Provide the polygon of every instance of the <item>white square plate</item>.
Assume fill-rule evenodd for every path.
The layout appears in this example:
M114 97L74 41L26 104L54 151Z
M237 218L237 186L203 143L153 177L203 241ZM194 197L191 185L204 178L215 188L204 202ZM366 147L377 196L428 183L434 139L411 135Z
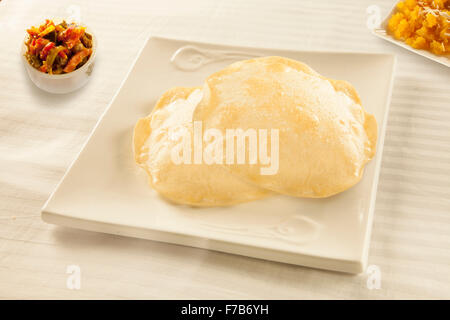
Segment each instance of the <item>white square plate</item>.
M403 41L398 40L389 34L387 32L388 23L390 19L397 9L396 10L397 3L395 3L388 15L387 15L378 28L374 28L372 31L374 35L406 49L412 52L429 59L442 64L450 68L450 58L447 56L439 56L433 53L426 50L421 50L415 49L410 46Z
M395 56L386 54L311 52L235 47L157 38L150 38L142 49L128 75L109 107L100 120L85 146L64 177L57 189L43 208L42 217L46 222L94 231L117 234L185 245L283 262L354 273L363 271L367 260L371 229L388 109L392 87ZM199 86L208 75L235 61L257 55L280 55L305 62L327 77L348 80L354 85L360 94L365 108L376 117L379 124L378 150L375 159L367 165L363 179L356 186L345 192L327 199L303 199L279 196L230 207L198 209L174 205L165 201L148 187L146 174L134 163L132 152L132 130L137 119L148 114L161 94L172 86ZM171 58L177 50L188 45L172 62ZM177 66L192 67L193 71L181 71Z

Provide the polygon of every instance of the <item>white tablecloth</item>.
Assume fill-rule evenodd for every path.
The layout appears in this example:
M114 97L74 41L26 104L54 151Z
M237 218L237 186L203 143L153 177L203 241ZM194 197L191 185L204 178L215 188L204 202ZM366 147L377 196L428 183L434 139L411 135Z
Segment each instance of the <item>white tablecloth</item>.
M415 55L372 36L366 26L368 5L378 5L382 15L386 15L394 1L247 0L197 1L168 0L160 1L115 0L95 1L46 1L5 0L0 2L0 298L273 298L277 299L334 298L450 298L450 69ZM393 52L398 55L398 64L383 157L369 261L381 270L381 288L369 290L367 273L356 276L317 270L197 249L53 226L40 221L40 209L77 153L119 86L143 42L149 34L220 43L296 49ZM30 82L21 63L19 49L26 27L45 18L78 14L94 30L99 40L99 51L92 79L84 89L67 96L50 95L39 90ZM81 290L69 290L66 286L68 264L81 267Z

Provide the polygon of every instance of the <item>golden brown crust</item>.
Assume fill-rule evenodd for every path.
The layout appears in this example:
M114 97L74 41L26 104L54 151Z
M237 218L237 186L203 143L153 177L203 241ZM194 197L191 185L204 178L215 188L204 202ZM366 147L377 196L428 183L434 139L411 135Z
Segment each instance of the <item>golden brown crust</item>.
M146 117L147 118L140 118L136 124L133 131L133 148L134 158L136 162L136 163L141 164L146 160L142 158L141 154L143 146L146 140L150 134L150 118Z
M152 120L158 110L161 110L174 101L180 99L187 99L193 92L202 87L175 87L165 92L158 101L152 111L147 117L139 119L134 128L133 141L135 162L142 167L147 173L149 177L149 182L151 186L168 200L174 203L198 207L225 206L232 205L265 197L271 193L269 191L247 183L229 174L225 169L218 165L175 165L170 162L158 163L163 167L158 167L157 172L161 169L163 178L156 178L157 182L153 182L155 177L152 177L151 170L147 163L149 156L149 150L144 146L152 133Z
M136 163L141 165L146 159L141 156L143 146L145 142L151 134L151 129L150 122L151 118L155 111L160 109L169 104L173 101L179 99L186 99L193 91L197 89L201 89L201 87L174 87L164 92L157 102L151 113L147 117L139 119L136 124L133 131L133 150L134 156Z
M213 74L207 78L203 87L175 87L165 92L158 101L149 116L139 119L135 126L133 139L134 155L136 162L146 170L150 178L150 182L157 191L173 202L195 206L205 206L230 205L253 200L266 196L272 191L295 196L317 198L326 197L342 192L357 183L362 177L364 166L375 154L377 137L377 124L374 116L365 112L361 105L361 100L355 88L346 81L329 79L321 75L305 64L291 59L274 56L241 61ZM186 99L197 89L203 90L203 98L195 110L193 119L203 121L204 128L230 129L241 126L252 128L280 128L280 147L284 142L288 150L280 156L282 174L276 179L259 174L259 166L248 167L233 165L227 166L215 165L203 168L188 165L175 168L170 162L163 162L161 173L165 183L153 182L148 164L149 150L143 150L147 140L152 134L152 119L156 112L178 99ZM235 86L232 80L224 83L223 78L232 77L243 68L253 65L254 74L240 74L241 87ZM290 68L308 75L291 74L288 81L295 81L287 86L284 72ZM311 83L325 87L325 97L313 95L318 92ZM308 105L312 102L322 101L323 97L329 104L335 104L333 111L324 107L323 103ZM345 123L346 129L342 129L338 121L341 117L357 126ZM260 119L265 115L269 115L266 122ZM298 90L306 96L294 95ZM258 106L252 112L246 109ZM223 185L216 185L217 180L221 181ZM345 94L350 100L335 91ZM335 108L342 103L344 108ZM347 130L356 130L350 135ZM338 112L334 116L328 117L334 112ZM242 103L242 96L246 102Z
M227 165L228 170L238 177L262 187L277 192L295 196L317 198L330 196L348 189L361 179L364 165L375 155L377 135L377 125L374 117L363 110L360 97L354 87L346 81L329 79L321 75L305 64L291 59L273 56L240 61L207 77L204 88L205 97L194 113L194 120L203 121L204 128L217 128L221 130L228 128L280 128L280 148L284 147L287 151L280 150L280 169L275 176L265 176L260 174L260 165ZM341 101L337 92L342 93L355 103ZM325 97L316 90L316 86L321 86ZM295 73L289 75L289 68L307 75ZM334 93L330 92L329 87L334 88ZM340 103L347 104L340 109ZM316 82L319 78L323 83Z

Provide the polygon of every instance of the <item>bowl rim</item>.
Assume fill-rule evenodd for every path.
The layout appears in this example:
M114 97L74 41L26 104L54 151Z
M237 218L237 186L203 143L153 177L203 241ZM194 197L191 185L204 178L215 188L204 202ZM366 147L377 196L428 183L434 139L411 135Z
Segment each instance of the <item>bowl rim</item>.
M54 79L64 79L69 78L84 71L91 66L95 58L97 50L97 38L91 28L83 23L77 22L73 22L85 27L86 27L86 31L92 36L93 43L91 56L89 58L83 66L71 72L63 74L49 74L38 70L31 65L28 61L25 56L27 50L27 46L25 44L29 37L28 33L24 39L21 45L21 54L23 62L31 72L35 72L36 75L43 78ZM51 19L54 21L64 20L63 19L56 19Z

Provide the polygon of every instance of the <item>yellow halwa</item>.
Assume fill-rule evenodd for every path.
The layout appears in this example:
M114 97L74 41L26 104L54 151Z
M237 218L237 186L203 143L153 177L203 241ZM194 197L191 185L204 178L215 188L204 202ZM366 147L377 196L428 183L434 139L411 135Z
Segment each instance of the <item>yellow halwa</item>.
M450 45L449 41L450 29L450 0L405 0L399 2L396 7L397 9L388 22L388 32L396 38L405 42L412 47L416 49L423 49L428 50L438 55L445 55L450 54Z

